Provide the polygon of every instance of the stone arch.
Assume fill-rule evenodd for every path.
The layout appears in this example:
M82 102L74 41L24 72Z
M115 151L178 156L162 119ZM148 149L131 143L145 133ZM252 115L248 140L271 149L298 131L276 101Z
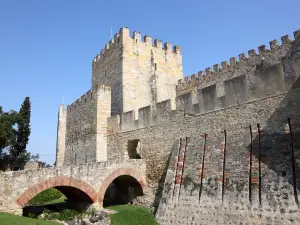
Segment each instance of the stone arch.
M136 179L136 180L140 185L142 189L142 190L144 194L146 183L144 179L139 172L133 169L129 168L119 168L108 175L102 183L98 193L99 198L98 199L99 205L102 206L103 206L103 202L105 193L109 185L117 178L121 176L126 175L130 176Z
M89 184L85 182L75 178L62 176L57 176L59 177L55 177L48 179L47 179L39 183L34 185L25 191L16 201L17 204L23 208L33 197L45 190L50 188L57 187L68 187L77 189L84 193L89 197L92 202L97 202L97 192Z

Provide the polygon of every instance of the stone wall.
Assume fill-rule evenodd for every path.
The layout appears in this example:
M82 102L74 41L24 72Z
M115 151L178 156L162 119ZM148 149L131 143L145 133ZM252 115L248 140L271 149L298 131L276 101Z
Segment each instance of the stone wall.
M150 106L139 109L138 114L138 120L135 120L134 112L126 113L108 118L108 149L108 160L127 158L128 140L140 140L141 148L141 157L146 161L147 171L147 182L153 191L152 204L157 206L160 198L164 178L168 163L170 150L175 140L185 136L198 137L204 133L214 134L226 129L232 130L227 134L233 136L232 131L238 131L250 125L256 127L257 122L263 127L269 127L278 126L278 130L282 130L282 120L286 126L288 118L296 118L299 114L299 106L300 92L299 88L300 62L295 51L299 45L294 40L282 48L278 48L278 53L270 57L265 57L264 62L253 61L252 67L248 63L243 70L242 61L236 69L237 73L234 77L222 82L224 86L223 94L219 94L217 85L211 85L177 97L177 110L171 110L170 100L157 104L160 111L156 116L152 116ZM231 139L230 145L246 145L250 143L241 142L237 139ZM239 149L230 154L242 155ZM270 174L276 167L269 167ZM229 171L231 164L227 164ZM252 69L247 70L248 66ZM241 171L245 170L242 166Z
M165 181L163 196L156 216L162 224L245 224L249 223L270 224L300 224L298 204L300 187L299 174L300 165L296 162L300 161L300 149L298 144L300 140L299 123L300 117L285 120L272 121L272 123L263 123L211 133L201 135L194 138L184 138L174 143Z
M175 99L176 95L175 88L177 81L183 77L181 49L177 45L172 50L172 45L168 43L162 45L162 41L158 40L154 40L154 46L152 43L152 37L149 36L145 36L143 41L141 41L141 36L139 32L134 32L131 38L128 29L123 29L123 40L122 38L124 49L123 56L123 112L127 112L133 110L137 113L139 108L147 106L151 104L155 106L156 102L160 102L166 100L171 99L174 109L175 107Z
M77 165L85 163L103 161L107 161L107 146L106 142L107 122L106 123L107 118L111 113L111 91L110 87L95 85L92 90L89 91L73 103L67 106L66 129L66 134L65 143L66 147L64 159L64 164L68 165L72 164Z
M146 195L145 170L145 163L141 160L126 160L128 161L110 162L89 163L79 166L68 166L49 168L8 172L0 172L0 183L6 185L1 185L0 190L0 211L21 214L22 212L22 208L35 196L46 189L54 187L61 191L71 201L84 202L91 201L89 202L95 206L100 207L102 206L104 196L109 184L118 177L125 175L129 176L136 180L140 185Z
M105 47L94 59L92 65L92 87L98 84L103 85L111 86L112 93L111 106L112 114L119 113L123 112L123 88L122 65L123 49L120 34L116 34L115 36Z
M185 77L184 80L179 80L178 85L176 89L177 96L202 88L213 85L217 85L219 88L217 89L224 89L224 81L245 74L251 74L256 68L260 63L261 67L268 65L273 65L282 61L286 68L289 66L285 64L287 60L286 54L291 55L291 46L297 44L297 41L292 41L288 35L286 35L280 38L282 43L280 46L278 41L274 40L270 41L270 49L267 49L266 45L262 45L258 47L258 55L256 49L252 49L248 51L248 57L246 53L242 53L238 55L239 60L235 57L230 58L230 64L228 61L224 61L220 64L215 64L212 69L211 67L205 69L205 71L200 71L197 73ZM296 39L300 32L300 30L294 31L294 38ZM222 93L222 90L219 91Z
M182 78L182 58L180 48L176 45L173 50L171 44L167 43L163 46L161 40L155 40L153 45L151 36L145 36L143 42L141 39L141 34L134 31L131 38L129 28L122 28L118 34L106 45L104 50L94 58L93 65L92 86L96 84L103 84L112 86L112 114L120 113L138 109L151 104L165 100L172 99L173 109L175 106L175 99L176 95L175 88L178 80Z

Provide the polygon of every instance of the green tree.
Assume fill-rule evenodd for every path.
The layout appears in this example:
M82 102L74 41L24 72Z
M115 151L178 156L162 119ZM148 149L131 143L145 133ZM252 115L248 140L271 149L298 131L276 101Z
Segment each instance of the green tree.
M17 113L15 111L3 112L1 105L0 107L0 155L4 154L3 153L3 150L6 149L10 148L15 142L16 137L16 133L15 126L19 118Z
M15 141L12 148L11 149L11 156L13 161L17 160L19 155L24 155L22 154L26 153L26 149L31 131L30 126L31 106L30 100L29 97L26 97L22 105L18 114L19 118L17 124L16 136Z

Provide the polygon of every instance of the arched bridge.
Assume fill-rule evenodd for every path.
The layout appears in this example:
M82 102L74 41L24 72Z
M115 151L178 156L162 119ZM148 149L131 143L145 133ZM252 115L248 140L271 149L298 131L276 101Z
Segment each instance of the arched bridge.
M143 193L146 184L145 173L146 167L143 160L127 160L119 163L105 162L91 163L78 166L72 166L48 168L36 170L26 170L0 173L0 211L8 212L17 214L21 214L23 209L33 197L45 190L54 187L63 193L68 199L77 203L83 203L89 206L102 207L105 199L104 197L109 186L113 184L115 188L119 188L124 196L129 195L129 189L133 190L133 195L136 193L138 195Z

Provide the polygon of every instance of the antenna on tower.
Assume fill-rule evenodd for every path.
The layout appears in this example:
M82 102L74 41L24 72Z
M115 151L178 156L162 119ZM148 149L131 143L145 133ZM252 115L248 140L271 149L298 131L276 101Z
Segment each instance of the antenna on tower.
M62 104L64 104L64 97L63 95Z
M112 40L112 27L111 25L110 33L110 37Z

